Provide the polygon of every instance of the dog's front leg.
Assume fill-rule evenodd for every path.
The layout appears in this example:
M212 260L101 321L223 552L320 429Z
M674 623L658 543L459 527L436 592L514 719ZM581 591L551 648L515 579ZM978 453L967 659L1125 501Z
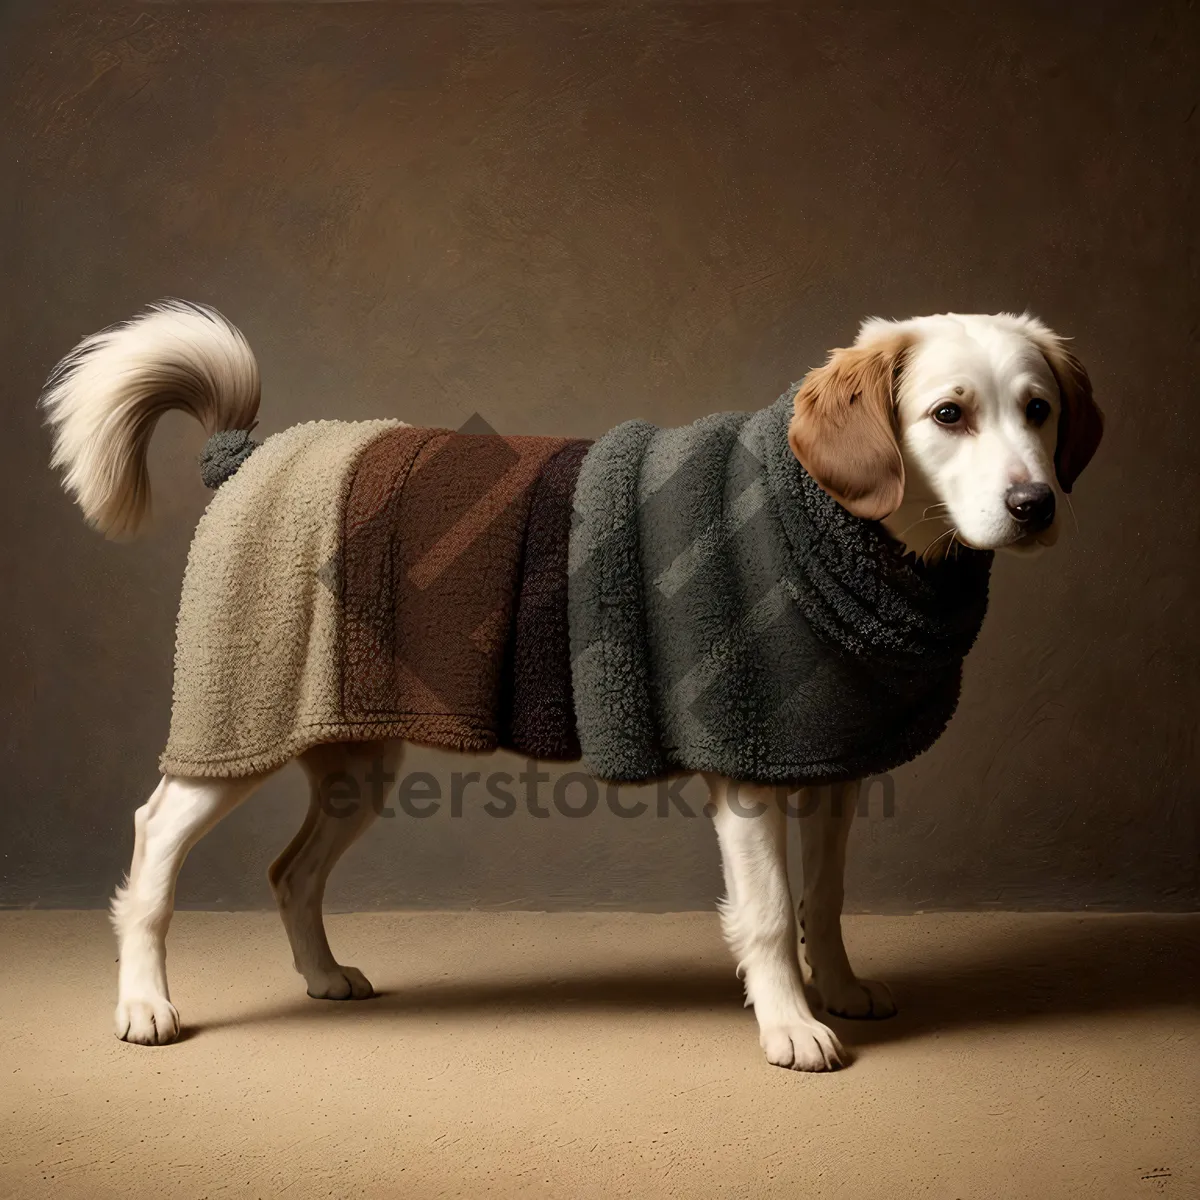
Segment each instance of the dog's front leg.
M796 928L787 876L784 814L773 789L736 783L719 776L708 776L727 894L720 907L724 932L745 982L747 1004L753 1004L760 1031L760 1041L770 1063L798 1070L821 1071L841 1066L845 1055L834 1033L814 1018L806 999L796 952Z
M804 939L804 952L812 972L812 981L828 1013L847 1018L883 1018L895 1015L896 1006L886 985L875 981L858 979L851 968L842 938L841 923L847 841L860 789L859 780L810 790L801 809L803 897L798 914Z

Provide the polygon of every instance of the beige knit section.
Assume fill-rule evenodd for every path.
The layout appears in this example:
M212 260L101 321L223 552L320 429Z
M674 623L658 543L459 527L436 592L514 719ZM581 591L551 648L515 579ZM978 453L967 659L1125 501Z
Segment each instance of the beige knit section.
M190 549L178 617L171 733L159 765L164 773L179 776L244 776L274 769L317 742L386 736L388 730L348 726L342 718L340 689L338 556L343 510L358 460L373 440L402 422L382 420L359 422L318 421L296 426L269 438L217 492L200 521Z

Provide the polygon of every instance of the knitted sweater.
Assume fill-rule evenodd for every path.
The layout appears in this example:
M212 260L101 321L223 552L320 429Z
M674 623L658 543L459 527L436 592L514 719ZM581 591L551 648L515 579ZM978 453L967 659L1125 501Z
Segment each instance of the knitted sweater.
M593 444L549 438L506 438L378 423L321 422L285 431L256 449L243 430L216 435L205 452L205 481L220 489L196 531L184 584L176 652L175 702L163 770L172 774L236 776L272 769L317 742L395 737L463 751L505 747L546 759L582 759L601 778L638 782L674 771L709 770L752 783L810 783L868 774L897 766L931 745L957 703L962 662L983 621L991 555L970 551L929 569L903 556L879 525L850 516L807 475L787 446L792 391L761 412L720 414L672 431L631 420Z
M931 568L903 555L879 524L850 515L818 486L794 457L786 440L795 388L763 411L712 415L684 428L663 430L643 421L625 422L596 442L584 462L575 492L570 561L569 608L574 697L582 754L593 773L614 780L647 780L671 771L708 771L759 783L810 783L856 777L891 769L931 746L958 704L962 663L984 620L991 554L967 550Z

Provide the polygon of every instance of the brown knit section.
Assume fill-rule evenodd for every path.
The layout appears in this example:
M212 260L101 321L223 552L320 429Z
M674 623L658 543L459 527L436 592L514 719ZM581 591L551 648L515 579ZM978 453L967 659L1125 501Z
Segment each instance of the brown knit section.
M411 740L458 749L489 749L501 742L507 702L504 668L520 585L523 548L532 490L547 462L569 443L564 439L458 434L436 430L403 428L377 438L360 459L344 514L342 556L343 626L341 652L343 719L350 723L385 724Z
M583 440L570 442L546 463L532 495L526 530L519 595L503 692L508 703L502 745L541 760L573 761L581 757L572 692L568 619L568 554L574 492L579 470L592 443Z

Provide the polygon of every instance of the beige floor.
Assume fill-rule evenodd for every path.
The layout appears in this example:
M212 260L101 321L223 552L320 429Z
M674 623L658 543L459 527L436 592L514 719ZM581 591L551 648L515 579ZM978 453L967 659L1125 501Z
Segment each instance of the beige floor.
M345 960L365 968L383 995L369 1003L335 1004L306 1000L273 915L178 914L171 938L171 988L188 1030L181 1044L152 1050L117 1043L109 1027L115 956L102 913L0 913L0 1196L27 1197L589 1196L986 1197L1200 1197L1200 1014L1197 1007L1200 918L976 915L853 918L847 924L852 956L891 983L904 1009L892 1022L838 1024L857 1061L834 1076L795 1075L765 1064L712 915L381 914L330 918L331 938Z

